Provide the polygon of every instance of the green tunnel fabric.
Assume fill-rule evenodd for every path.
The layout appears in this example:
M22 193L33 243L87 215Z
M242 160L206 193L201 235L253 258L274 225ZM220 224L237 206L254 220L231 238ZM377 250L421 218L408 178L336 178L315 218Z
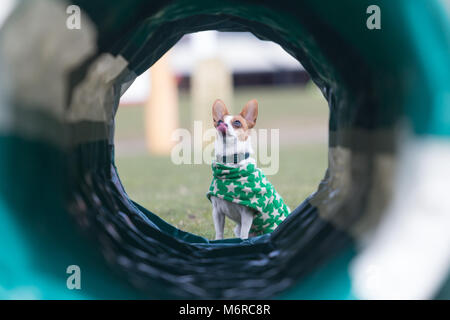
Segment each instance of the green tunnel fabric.
M347 266L357 253L355 246L359 239L378 225L389 199L388 193L397 152L398 123L408 123L415 138L426 135L446 140L450 138L449 94L450 76L448 17L439 0L312 1L212 1L80 0L72 2L83 10L82 32L64 28L68 3L63 1L22 1L0 31L0 219L0 234L0 298L73 298L353 298ZM121 95L136 77L147 69L186 33L212 29L223 31L249 31L261 39L275 41L302 63L329 103L329 167L317 191L296 208L274 233L242 241L237 239L212 241L177 229L129 199L120 181L114 162L114 116ZM366 8L374 3L382 9L382 30L366 29ZM67 290L66 267L77 264L82 270L82 290ZM389 164L380 162L381 155Z

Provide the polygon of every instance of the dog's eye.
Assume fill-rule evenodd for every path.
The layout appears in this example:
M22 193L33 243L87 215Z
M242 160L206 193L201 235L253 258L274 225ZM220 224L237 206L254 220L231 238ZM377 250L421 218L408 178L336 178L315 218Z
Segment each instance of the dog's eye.
M233 126L237 128L240 128L242 125L240 121L239 120L235 120L233 123Z

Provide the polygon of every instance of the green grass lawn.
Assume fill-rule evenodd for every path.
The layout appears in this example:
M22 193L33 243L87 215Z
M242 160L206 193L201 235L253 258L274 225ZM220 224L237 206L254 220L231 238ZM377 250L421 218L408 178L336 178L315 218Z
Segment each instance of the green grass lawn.
M170 157L149 155L144 148L142 152L127 154L117 149L116 162L121 179L127 192L131 198L178 228L212 239L214 235L214 228L211 213L212 206L205 196L210 184L212 176L210 165L175 165L171 162ZM294 128L303 124L315 123L325 130L328 119L328 114L325 100L312 89L302 90L298 88L255 88L236 90L234 105L244 105L247 100L257 97L260 104L260 117L258 121L259 127L267 128L280 127L279 124ZM327 165L327 150L326 141L307 143L294 143L284 144L280 140L280 167L277 175L267 176L292 210L316 189L325 172ZM143 107L124 107L119 109L116 122L116 141L122 139L144 139L143 111ZM180 123L189 129L189 96L185 93L180 93ZM227 220L225 237L233 237L232 228L234 224Z

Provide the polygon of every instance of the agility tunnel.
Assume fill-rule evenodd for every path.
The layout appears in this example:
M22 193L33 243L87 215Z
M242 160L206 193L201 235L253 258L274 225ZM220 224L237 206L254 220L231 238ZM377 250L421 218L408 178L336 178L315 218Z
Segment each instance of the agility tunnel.
M376 299L405 298L418 299L449 298L450 244L450 47L450 10L447 2L438 0L252 1L181 0L167 1L126 0L67 1L37 0L17 2L0 29L0 291L0 298L75 299L189 298L196 299ZM328 168L316 191L295 209L289 217L271 234L246 240L234 239L212 241L177 229L130 199L123 187L114 164L114 117L121 96L139 74L144 72L185 34L204 30L249 31L261 39L275 41L303 65L328 102L330 110ZM77 265L81 271L81 290L68 290L68 266ZM81 29L67 29L68 9L72 4L81 9ZM374 11L368 8L378 7L381 20L380 29L369 29L367 20Z

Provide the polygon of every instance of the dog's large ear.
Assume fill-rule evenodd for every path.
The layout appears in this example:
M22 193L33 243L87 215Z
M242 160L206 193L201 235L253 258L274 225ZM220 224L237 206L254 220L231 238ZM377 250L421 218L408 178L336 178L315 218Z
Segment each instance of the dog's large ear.
M229 113L223 101L219 99L217 99L214 103L212 107L212 112L214 124L214 126L217 126L219 120L225 121L224 120L224 116L228 115Z
M254 100L251 100L245 105L240 114L247 122L248 126L248 128L252 128L255 126L258 114L258 103L256 99L252 99Z

